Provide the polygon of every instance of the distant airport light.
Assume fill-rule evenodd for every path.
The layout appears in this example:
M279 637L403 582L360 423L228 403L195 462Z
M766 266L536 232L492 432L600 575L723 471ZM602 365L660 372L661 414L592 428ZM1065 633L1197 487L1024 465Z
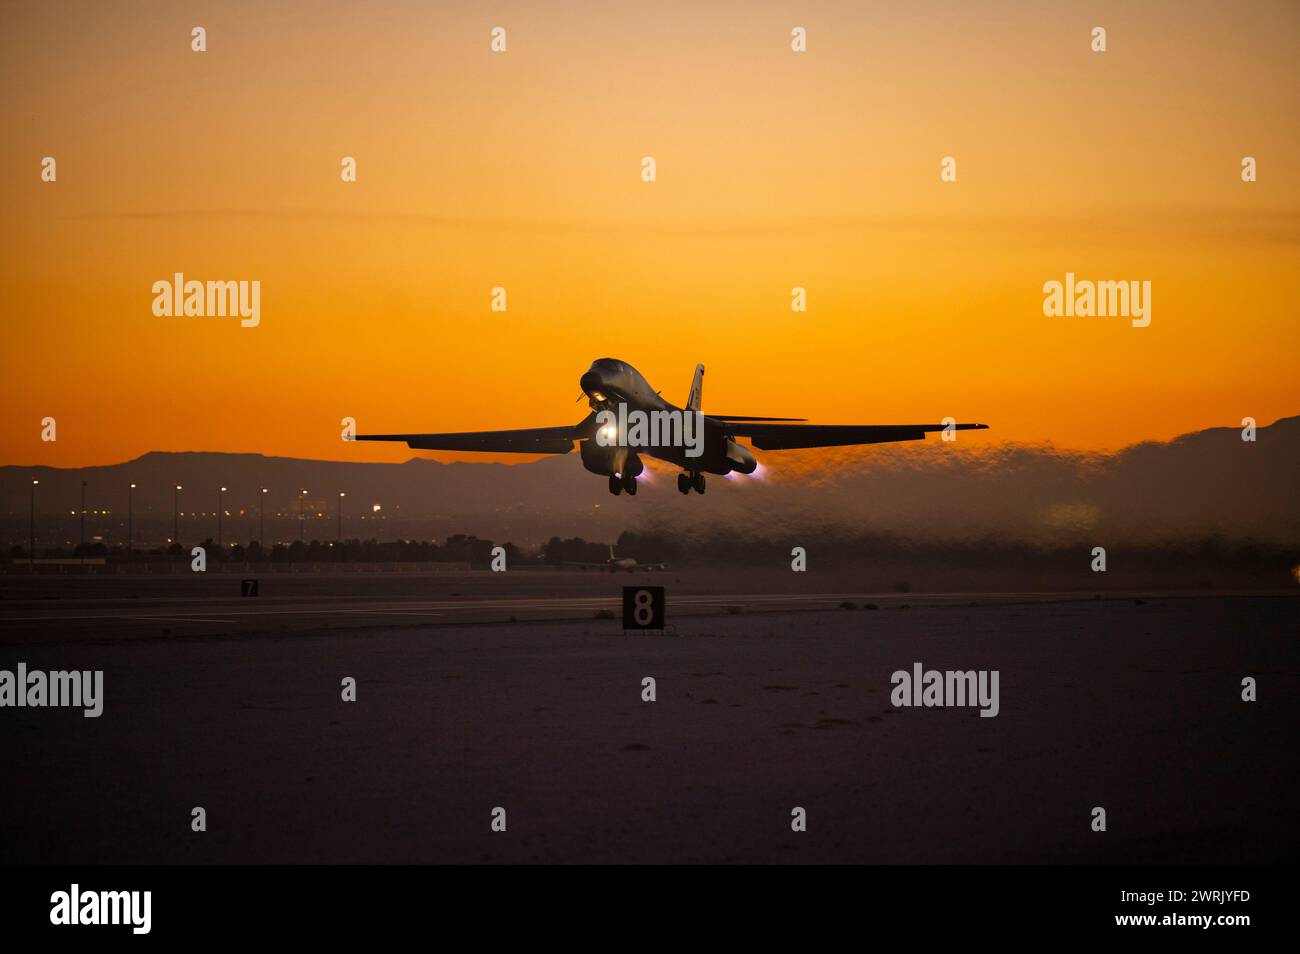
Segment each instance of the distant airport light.
M377 513L381 511L381 505L377 503L372 505L372 512Z

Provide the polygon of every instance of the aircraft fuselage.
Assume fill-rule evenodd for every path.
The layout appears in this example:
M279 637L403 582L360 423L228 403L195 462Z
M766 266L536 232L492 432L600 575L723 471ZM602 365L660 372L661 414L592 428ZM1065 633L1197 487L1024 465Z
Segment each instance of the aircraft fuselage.
M757 462L750 450L725 436L723 423L689 408L682 408L664 399L634 367L615 359L603 358L595 361L579 381L594 414L585 422L591 436L582 440L580 447L584 467L596 474L637 476L645 469L640 457L649 456L675 465L687 472L723 475L735 472L749 474L757 468ZM597 415L604 411L617 420L639 413L658 422L684 422L680 427L655 429L657 440L628 446L613 443L619 439L616 426L604 435L606 443L602 443ZM684 439L686 428L696 428L692 441ZM685 422L685 416L695 414L694 422Z

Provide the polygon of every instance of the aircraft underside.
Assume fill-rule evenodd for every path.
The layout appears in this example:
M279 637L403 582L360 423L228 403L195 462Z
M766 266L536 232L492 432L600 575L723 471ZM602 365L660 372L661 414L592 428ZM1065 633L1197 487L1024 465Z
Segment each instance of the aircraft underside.
M706 485L706 475L751 474L757 469L758 461L749 449L730 440L718 428L706 426L701 453L692 457L684 446L660 446L638 447L603 446L595 438L580 442L580 453L584 467L590 472L608 477L610 494L637 493L637 480L645 471L645 458L653 458L680 468L677 484L680 493L687 494L694 491L703 495Z
M681 448L646 448L602 447L595 440L582 442L580 449L584 467L590 472L608 477L609 493L616 495L627 493L634 496L637 492L638 479L645 471L644 457L649 457L676 465L682 469L677 478L678 490L685 495L693 491L704 494L706 485L706 474L725 475L734 472L750 474L757 468L757 461L747 449L741 448L748 460L731 458L722 454L702 455L696 458L688 458Z

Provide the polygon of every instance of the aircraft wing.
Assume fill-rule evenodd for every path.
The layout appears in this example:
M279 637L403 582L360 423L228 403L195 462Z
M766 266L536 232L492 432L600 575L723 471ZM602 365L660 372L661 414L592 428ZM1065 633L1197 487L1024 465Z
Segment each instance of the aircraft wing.
M944 431L944 424L887 425L823 425L728 422L726 429L729 436L748 437L755 447L764 450L792 449L924 440L926 433ZM988 429L985 424L954 424L953 430Z
M586 435L581 425L570 426L475 432L418 434L356 435L356 441L381 441L404 442L413 449L471 451L505 453L566 454L572 451L574 442Z

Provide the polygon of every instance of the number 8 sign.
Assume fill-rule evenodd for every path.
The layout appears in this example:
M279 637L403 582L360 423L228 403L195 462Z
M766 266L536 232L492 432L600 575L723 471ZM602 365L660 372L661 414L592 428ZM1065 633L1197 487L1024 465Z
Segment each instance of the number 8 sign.
M664 629L665 621L665 590L663 586L624 586L623 591L623 629L630 630Z

